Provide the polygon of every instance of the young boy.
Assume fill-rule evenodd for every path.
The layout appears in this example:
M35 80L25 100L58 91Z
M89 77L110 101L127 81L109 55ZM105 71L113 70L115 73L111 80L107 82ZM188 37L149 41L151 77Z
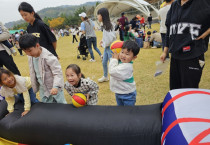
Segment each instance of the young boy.
M137 43L133 41L129 40L128 40L124 42L121 52L118 54L115 52L114 52L109 64L110 82L110 87L111 91L115 93L117 104L119 106L134 106L136 101L136 87L135 82L133 76L133 60L135 60L140 50L140 49Z
M31 34L24 34L24 35L20 37L19 42L20 47L29 57L29 66L30 70L31 84L34 91L36 94L39 90L41 101L47 103L66 103L66 102L63 91L64 83L61 66L59 63L57 58L45 48L41 47L38 41L38 38Z

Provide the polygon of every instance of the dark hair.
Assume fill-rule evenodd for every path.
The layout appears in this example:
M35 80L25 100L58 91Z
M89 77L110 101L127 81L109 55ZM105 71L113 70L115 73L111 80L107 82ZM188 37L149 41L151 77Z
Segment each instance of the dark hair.
M37 37L31 34L24 34L20 37L19 41L19 45L21 49L26 50L32 47L35 47L38 42L39 44L39 41Z
M147 35L151 35L151 31L149 31L148 30Z
M127 51L129 51L133 52L133 55L136 56L137 56L140 50L140 48L136 42L134 41L128 40L124 42L123 45L122 49L127 49Z
M71 68L74 72L78 75L81 73L81 77L84 78L85 78L84 74L82 74L81 71L80 67L76 64L69 64L71 65L67 66L66 70Z
M6 74L10 76L14 76L14 74L10 71L6 69L2 68L0 68L0 85L3 85L1 78L3 74Z
M31 13L34 12L34 17L37 19L42 20L40 16L36 13L35 12L33 8L30 4L26 2L22 2L19 6L18 9L19 13L22 9L22 11Z
M169 3L173 0L165 0L166 3Z
M128 36L128 33L130 32L128 32L130 28L130 25L126 25L125 28L125 32L124 36Z
M123 12L122 11L121 16L124 16L126 14Z
M101 27L103 28L107 31L112 31L113 27L110 20L109 13L108 9L106 8L102 8L98 10L97 15L99 15L99 13L102 17L103 26Z
M142 14L141 17L144 17Z

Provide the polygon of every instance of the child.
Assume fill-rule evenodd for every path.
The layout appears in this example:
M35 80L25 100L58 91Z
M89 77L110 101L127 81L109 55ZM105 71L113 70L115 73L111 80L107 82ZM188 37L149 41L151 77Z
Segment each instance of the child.
M18 40L15 40L15 46L18 50L21 56L25 56L22 54L22 49L20 48Z
M110 45L115 41L117 36L116 35L115 30L114 32L114 27L111 22L109 17L109 13L107 9L105 8L100 8L97 13L97 17L99 22L103 22L103 27L102 25L103 33L103 37L101 42L100 43L104 49L104 52L102 60L103 67L103 71L104 73L102 78L98 79L98 82L105 82L109 80L108 77L108 68L107 64L111 57L111 52Z
M64 86L64 87L71 96L75 94L76 93L82 93L86 95L87 99L87 105L96 105L98 101L98 95L99 88L97 84L93 81L88 78L86 80L84 76L81 72L81 70L79 66L75 64L70 64L66 69L66 77L67 81Z
M57 58L45 48L40 46L38 42L38 38L31 34L24 34L24 35L20 37L19 42L20 47L29 57L29 61L30 75L32 84L32 88L36 94L39 90L41 101L47 103L66 103L66 101L64 97L63 88L64 84L61 66L59 63Z
M124 41L131 40L135 41L133 40L135 40L135 36L134 35L131 31L131 25L126 25L125 28Z
M0 91L0 95L5 97L5 99L8 104L7 108L10 114L11 113L14 111L15 97L17 95L24 98L24 111L21 115L23 116L27 114L30 111L31 103L35 103L39 102L36 98L36 96L33 91L31 87L31 82L29 77L24 77L16 75L13 75L12 72L2 68L0 68L0 85L2 86ZM24 94L21 94L22 93Z
M151 32L152 31L148 31L147 34L147 36L144 42L144 48L149 48L150 46Z
M133 41L129 40L128 40L124 42L121 52L118 54L115 52L114 51L113 58L111 58L109 66L110 80L110 87L111 91L115 93L117 104L119 106L134 106L136 101L136 87L135 82L133 76L133 63L132 61L136 59L140 49L137 43Z

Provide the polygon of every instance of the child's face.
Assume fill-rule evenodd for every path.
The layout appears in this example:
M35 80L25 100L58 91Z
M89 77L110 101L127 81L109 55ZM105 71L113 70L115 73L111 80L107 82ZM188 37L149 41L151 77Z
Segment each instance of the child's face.
M10 75L3 73L1 77L2 83L4 85L11 88L15 87L16 81L13 75Z
M39 44L37 43L35 47L32 47L26 50L22 50L29 56L36 57L39 57L41 53L42 52Z
M70 68L66 70L66 78L69 83L74 86L77 86L81 77L81 73L78 75L76 74L72 68Z
M102 18L101 14L98 14L97 17L99 22L102 22Z
M20 10L20 13L22 17L26 22L31 23L34 19L34 12L31 13Z
M125 63L129 63L130 62L136 58L136 56L134 56L132 51L128 51L125 47L125 49L122 49L119 55L119 60L120 58L121 62Z

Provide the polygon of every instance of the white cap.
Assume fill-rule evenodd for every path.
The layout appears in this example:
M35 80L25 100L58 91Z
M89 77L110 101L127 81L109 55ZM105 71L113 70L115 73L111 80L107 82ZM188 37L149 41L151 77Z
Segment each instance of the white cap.
M85 12L81 12L83 13L79 14L79 16L85 18L87 16Z

